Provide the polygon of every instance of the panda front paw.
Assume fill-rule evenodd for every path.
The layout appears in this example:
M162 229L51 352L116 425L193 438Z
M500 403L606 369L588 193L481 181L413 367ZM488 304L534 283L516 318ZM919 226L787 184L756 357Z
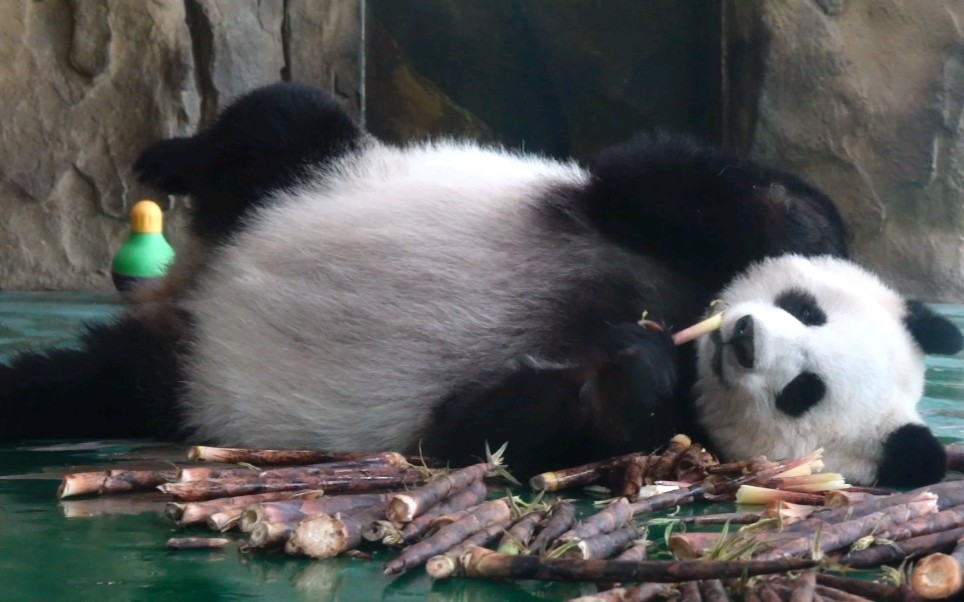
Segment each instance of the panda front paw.
M670 335L665 328L654 328L633 323L605 325L596 342L601 358L594 372L580 390L580 400L591 412L595 426L605 437L615 441L628 441L635 438L635 433L647 431L654 415L668 406L673 406L671 402L677 382L677 351Z

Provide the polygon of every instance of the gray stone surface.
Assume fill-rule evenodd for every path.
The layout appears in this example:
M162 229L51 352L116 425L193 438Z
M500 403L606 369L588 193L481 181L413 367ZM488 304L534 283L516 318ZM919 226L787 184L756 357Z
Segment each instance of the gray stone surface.
M159 137L190 134L208 122L226 103L252 87L281 79L288 71L300 79L333 86L348 103L357 102L357 76L336 77L339 72L355 72L358 8L357 0L177 0L3 0L0 9L0 131L0 290L110 288L109 267L113 252L127 235L127 211L134 202L153 193L134 182L129 168L140 150ZM158 199L168 210L168 237L175 246L184 239L184 214L180 199ZM346 43L335 39L343 32L352 39L348 50L339 50L324 78L318 76L332 48L342 49ZM300 39L291 44L293 30ZM328 24L315 29L314 22Z
M902 0L814 0L788 1L742 0L730 3L730 97L732 142L760 158L796 172L827 191L839 203L854 235L853 248L858 259L904 290L928 300L964 301L964 76L964 2L945 0L910 2Z

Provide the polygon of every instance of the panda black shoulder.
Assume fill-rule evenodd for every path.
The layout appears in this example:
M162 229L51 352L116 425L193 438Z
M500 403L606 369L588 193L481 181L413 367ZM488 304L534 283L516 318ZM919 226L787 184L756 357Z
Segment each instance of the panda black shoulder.
M591 182L584 198L586 214L599 230L621 244L663 260L675 268L694 276L704 276L709 286L720 285L756 259L790 253L847 257L846 234L842 219L830 199L798 177L698 143L689 138L640 136L603 150L590 163Z

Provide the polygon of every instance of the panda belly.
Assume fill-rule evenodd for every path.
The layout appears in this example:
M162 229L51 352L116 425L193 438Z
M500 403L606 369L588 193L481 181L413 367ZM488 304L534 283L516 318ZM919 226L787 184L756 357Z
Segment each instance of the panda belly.
M521 357L564 363L575 359L567 325L588 306L574 301L577 290L603 294L606 283L639 281L624 303L636 312L657 301L651 285L653 265L573 225L559 231L544 218L541 205L550 191L580 186L583 175L573 168L493 153L479 157L478 149L468 147L460 161L453 148L412 151L378 149L311 186L279 198L216 256L191 299L194 339L184 361L188 379L184 408L189 425L202 437L223 443L265 446L307 446L337 449L412 449L418 442L435 406L465 384L495 381L508 374Z

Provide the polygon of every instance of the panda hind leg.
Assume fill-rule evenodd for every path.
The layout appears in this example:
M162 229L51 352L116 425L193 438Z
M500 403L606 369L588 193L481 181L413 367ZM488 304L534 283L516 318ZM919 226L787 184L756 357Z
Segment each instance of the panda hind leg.
M120 437L169 437L175 434L180 422L176 405L181 378L178 363L179 335L167 335L128 314L112 322L87 326L79 345L36 352L22 352L0 368L0 439Z
M679 426L679 411L673 399L673 390L676 384L676 353L669 336L630 324L604 327L584 360L568 366L545 365L524 359L515 371L496 383L470 385L454 393L435 409L434 418L421 443L423 453L461 465L480 460L487 443L492 450L507 442L506 459L510 472L520 479L542 471L579 464L631 451L650 451L665 443Z

